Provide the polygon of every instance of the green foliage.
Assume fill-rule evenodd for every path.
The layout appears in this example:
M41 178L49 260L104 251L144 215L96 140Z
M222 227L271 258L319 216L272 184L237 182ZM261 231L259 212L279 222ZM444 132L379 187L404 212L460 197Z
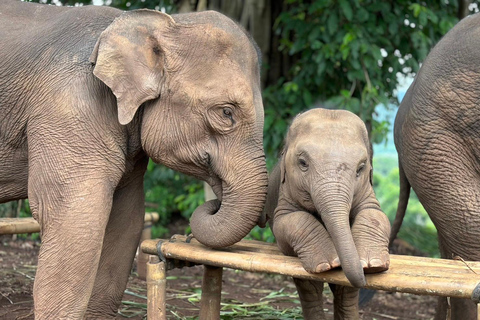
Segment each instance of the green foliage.
M255 226L247 236L246 239L263 241L272 243L275 242L275 238L272 231L268 225L264 228L260 228L259 226Z
M291 56L294 62L287 77L268 87L264 90L265 120L265 144L268 156L275 156L280 147L289 120L300 112L315 106L320 106L350 110L360 116L366 123L370 131L372 143L379 143L384 139L388 130L388 123L378 123L373 118L377 105L382 104L390 107L389 101L397 105L395 90L398 84L398 75L412 75L418 70L420 62L424 60L430 49L456 22L457 2L418 3L414 1L334 0L288 0L288 10L281 13L275 23L275 32L280 35L280 50Z
M0 205L0 217L14 218L17 217L31 217L31 212L28 200L20 200L16 201L13 201L1 204Z
M408 242L409 244L433 257L439 257L437 234L436 229L425 210L412 190L404 220L401 228L398 237ZM374 158L374 176L373 180L375 193L381 205L382 209L387 215L392 224L396 214L399 194L399 171L396 158L384 156Z
M160 237L167 232L166 226L172 219L172 215L181 214L184 218L189 219L195 208L204 203L204 198L203 183L193 178L174 171L163 166L156 165L150 160L144 182L145 194L145 199L150 209L158 212L160 217L158 223L152 228L152 237Z

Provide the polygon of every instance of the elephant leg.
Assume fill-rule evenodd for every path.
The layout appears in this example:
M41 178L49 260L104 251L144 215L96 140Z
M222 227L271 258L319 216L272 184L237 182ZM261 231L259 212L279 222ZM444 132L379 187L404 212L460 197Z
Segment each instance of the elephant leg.
M359 319L359 289L347 286L334 285L332 290L334 295L334 320L342 320L346 319L351 320Z
M374 209L363 209L356 215L351 229L354 241L359 255L360 261L366 273L372 273L387 270L390 262L389 257L388 244L390 232L390 224L388 218L382 211Z
M325 314L323 308L323 292L324 284L323 282L315 281L293 278L295 284L298 292L301 303L303 315L305 320L326 320Z
M273 232L277 241L277 244L282 252L287 255L299 257L305 270L312 273L319 273L340 266L340 262L333 243L326 229L312 214L302 211L297 211L275 216L273 226Z
M114 194L112 209L105 233L100 261L92 294L88 306L87 315L87 319L102 319L115 318L126 286L142 230L144 219L144 202L143 179L144 169L142 165L139 173L126 185L116 190Z
M442 151L438 159L424 159L439 166L435 170L422 168L415 170L414 182L412 186L436 227L438 234L439 247L442 259L451 259L457 256L466 261L480 261L480 245L478 241L480 237L480 183L477 171L473 170L470 160L462 156L469 153L459 144L452 143L448 145L440 145L437 150ZM477 309L475 304L471 300L450 299L451 313L451 320L476 319ZM437 319L445 319L447 308L446 299L440 299ZM439 170L446 165L448 170ZM438 162L441 156L442 161Z
M450 309L450 320L477 319L477 306L472 300L466 299L450 298L450 306L449 306L447 298L443 297L439 297L438 302L437 310L435 320L442 320L446 319L448 312L449 307ZM441 235L440 234L438 238L441 257L445 259L451 259L455 254L449 249ZM463 260L474 260L467 258Z
M101 179L98 172L84 173L76 172L83 179L74 183L59 183L55 176L46 174L47 169L33 166L33 170L29 171L29 197L33 215L37 218L41 226L42 244L39 254L37 271L33 291L34 301L35 319L80 319L84 317L90 295L92 291L100 257L103 238L110 210L113 191L109 183L104 183L109 179Z

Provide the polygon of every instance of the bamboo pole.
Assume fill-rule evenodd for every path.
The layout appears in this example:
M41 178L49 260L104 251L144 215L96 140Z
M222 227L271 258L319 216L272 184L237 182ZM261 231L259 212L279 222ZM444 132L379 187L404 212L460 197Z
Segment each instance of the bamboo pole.
M151 231L152 223L150 222L145 222L144 226L139 243L139 245L137 257L137 273L139 278L143 280L146 280L146 273L147 263L149 259L149 254L143 252L140 248L141 243L145 240L150 239L151 239Z
M40 227L34 218L0 218L0 235L5 234L12 234L33 233L40 232Z
M35 233L40 232L40 226L34 218L28 217L26 218L0 218L0 235L7 234ZM150 222L156 222L159 218L159 214L155 212L145 213L144 221L147 223Z
M159 219L159 214L156 212L146 212L144 218L144 223L151 222L153 223L158 221Z
M159 218L159 214L155 212L145 213L144 220L144 225L138 247L137 262L137 273L139 278L146 281L146 265L149 259L149 255L143 252L140 247L141 244L144 240L151 239L151 229L153 225Z
M158 257L154 256L151 256L149 261L147 264L147 298L148 296L147 305L147 320L166 320L166 273L165 264L163 261L159 261Z
M404 292L423 295L433 295L460 298L474 298L472 295L476 287L480 285L480 262L465 262L452 260L390 255L390 267L387 271L375 274L366 274L367 283L365 288L380 290ZM164 240L161 249L166 258L193 262L199 264L236 269L254 272L277 273L297 278L321 281L350 286L349 282L341 270L337 269L318 274L311 274L305 271L298 258L281 255L279 251L275 254L268 253L274 251L271 247L267 246L266 253L259 251L248 252L243 250L253 243L245 239L237 244L224 249L216 250L208 248L195 241L187 243L180 240L185 238L176 236L174 241ZM142 243L142 250L147 253L156 254L158 240L147 240ZM240 250L236 251L237 246Z
M206 265L204 267L204 274L202 284L202 291L200 309L199 320L220 320L220 304L221 298L222 280L223 268Z

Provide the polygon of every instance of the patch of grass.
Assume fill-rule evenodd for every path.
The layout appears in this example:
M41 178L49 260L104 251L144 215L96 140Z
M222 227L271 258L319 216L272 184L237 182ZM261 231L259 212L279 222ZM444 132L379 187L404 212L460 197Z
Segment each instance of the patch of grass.
M255 320L261 320L276 319L280 320L289 319L303 319L302 312L297 294L285 293L282 288L278 291L274 291L264 290L265 296L259 299L259 302L253 303L246 303L233 299L222 299L220 315L220 319L225 320L244 318ZM125 300L121 302L123 307L119 310L119 314L127 318L135 317L139 315L146 315L146 311L147 307L146 303L142 303ZM170 298L179 299L185 299L197 308L191 310L198 310L198 305L201 298L201 289L191 289L186 291L173 290ZM168 314L174 315L177 320L193 320L198 319L198 316L189 316L187 317L180 315L176 307L169 305L167 300L167 306ZM298 304L298 307L292 308L278 309L270 304L279 302L293 302ZM126 290L125 293L137 298L146 299L145 296Z

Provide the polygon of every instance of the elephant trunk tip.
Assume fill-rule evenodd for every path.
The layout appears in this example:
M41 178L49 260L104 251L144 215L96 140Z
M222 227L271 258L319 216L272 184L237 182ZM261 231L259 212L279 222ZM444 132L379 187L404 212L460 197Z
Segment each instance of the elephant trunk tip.
M366 280L364 275L362 271L362 274L358 277L347 277L347 278L353 287L357 288L361 288L365 286L366 284Z

